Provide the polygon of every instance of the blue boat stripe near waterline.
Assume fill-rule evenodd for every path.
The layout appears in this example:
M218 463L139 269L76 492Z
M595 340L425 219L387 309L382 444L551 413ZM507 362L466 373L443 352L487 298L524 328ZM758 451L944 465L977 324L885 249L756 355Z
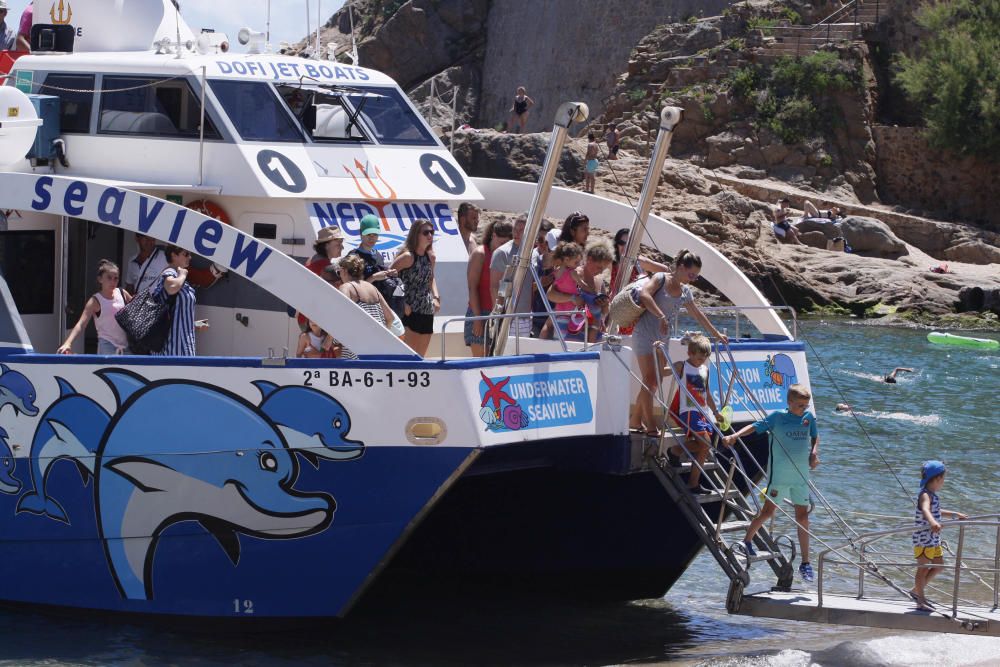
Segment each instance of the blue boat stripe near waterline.
M288 358L280 368L304 369L310 368L407 369L434 370L471 369L558 362L569 362L599 359L599 353L595 352L525 355L499 358L489 358L442 361L413 359L409 357L392 355L364 356L357 360L341 359L308 359ZM263 363L265 359L257 357L175 357L31 354L9 354L9 361L21 364L150 366L205 367L232 368L273 368ZM0 349L0 360L7 356Z

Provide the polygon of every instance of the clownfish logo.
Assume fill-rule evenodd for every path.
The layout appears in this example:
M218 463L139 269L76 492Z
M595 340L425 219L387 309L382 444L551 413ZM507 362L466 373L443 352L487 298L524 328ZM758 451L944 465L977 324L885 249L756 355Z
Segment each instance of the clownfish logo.
M73 15L71 4L63 0L59 0L58 5L58 17L56 11L56 3L53 2L49 13L52 23L58 25L67 25L71 23Z

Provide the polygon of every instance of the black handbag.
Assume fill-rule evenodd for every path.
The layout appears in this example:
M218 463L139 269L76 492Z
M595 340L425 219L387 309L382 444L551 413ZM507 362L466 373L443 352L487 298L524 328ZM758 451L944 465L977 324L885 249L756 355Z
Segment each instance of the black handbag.
M134 354L143 355L162 351L169 333L173 318L173 310L177 295L172 295L162 300L158 299L147 289L139 293L114 317L127 336L130 349Z

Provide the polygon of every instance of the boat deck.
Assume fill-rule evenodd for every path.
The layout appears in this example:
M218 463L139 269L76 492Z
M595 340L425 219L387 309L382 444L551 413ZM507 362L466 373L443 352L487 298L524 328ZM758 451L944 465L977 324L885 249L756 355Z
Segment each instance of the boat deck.
M974 607L962 605L956 618L952 618L950 607L937 606L939 612L916 611L914 603L903 599L871 598L858 599L853 596L824 594L822 607L818 606L818 595L811 591L796 591L786 592L771 591L744 595L736 614L757 617L902 630L957 633L993 636L1000 636L1000 610L986 606Z

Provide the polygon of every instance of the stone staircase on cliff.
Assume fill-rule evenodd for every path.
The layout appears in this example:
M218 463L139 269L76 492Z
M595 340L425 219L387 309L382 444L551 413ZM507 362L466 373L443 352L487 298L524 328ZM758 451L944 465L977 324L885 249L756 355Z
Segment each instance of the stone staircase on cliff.
M868 30L878 25L888 15L888 0L853 0L823 20L810 26L777 26L765 30L765 39L763 47L758 51L758 56L766 59L787 56L801 57L814 52L827 45L848 43L862 40Z

